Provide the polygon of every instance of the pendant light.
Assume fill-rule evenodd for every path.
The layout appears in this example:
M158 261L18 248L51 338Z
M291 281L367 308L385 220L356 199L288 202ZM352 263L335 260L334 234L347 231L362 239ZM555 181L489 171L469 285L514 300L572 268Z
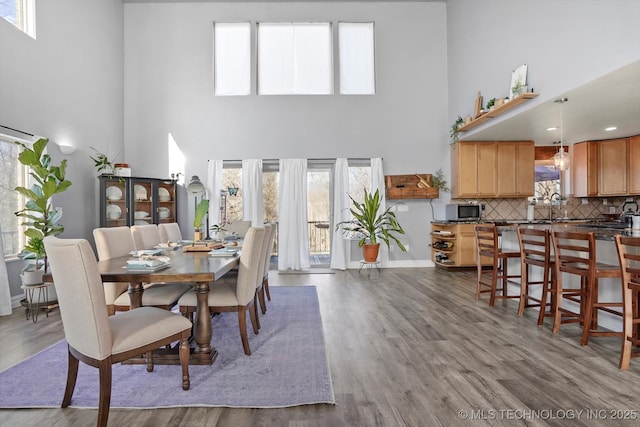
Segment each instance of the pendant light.
M563 171L569 169L569 165L570 161L569 155L564 151L563 144L563 135L564 131L563 118L563 104L567 102L569 98L561 98L554 101L556 103L560 104L560 144L559 151L554 155L553 159L556 170Z

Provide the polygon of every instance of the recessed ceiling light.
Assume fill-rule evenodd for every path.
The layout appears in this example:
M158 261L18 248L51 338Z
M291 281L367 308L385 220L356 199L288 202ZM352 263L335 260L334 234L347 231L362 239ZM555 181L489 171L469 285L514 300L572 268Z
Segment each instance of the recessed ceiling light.
M617 129L617 127L615 126L611 126L606 128L605 127L605 131L613 131Z
M559 129L557 128L559 127L556 126L552 127L546 128L546 131L551 131Z

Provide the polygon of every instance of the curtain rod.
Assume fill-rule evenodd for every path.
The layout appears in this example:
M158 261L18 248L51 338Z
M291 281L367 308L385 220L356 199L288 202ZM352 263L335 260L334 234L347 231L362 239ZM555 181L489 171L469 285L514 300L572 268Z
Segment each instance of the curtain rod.
M309 158L305 160L318 161L328 161L335 160L338 158ZM359 160L357 161L364 160L371 160L371 158L352 157L348 157L347 160ZM237 159L226 159L222 161L235 162L240 162L243 160ZM261 159L259 160L266 161L278 161L281 159ZM210 161L209 159L208 162Z

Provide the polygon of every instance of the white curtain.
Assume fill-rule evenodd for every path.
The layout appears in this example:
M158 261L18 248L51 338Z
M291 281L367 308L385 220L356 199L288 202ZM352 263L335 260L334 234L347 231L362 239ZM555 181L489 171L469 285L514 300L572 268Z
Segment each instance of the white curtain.
M265 219L263 199L262 166L262 160L257 159L242 160L242 180L243 202L243 219L252 221L252 226L259 226L263 224Z
M4 255L4 247L3 240L0 236L0 303L0 316L11 315L12 311L10 289L7 270ZM0 231L0 235L2 235L1 230Z
M336 231L336 224L343 221L350 221L348 189L349 191L349 175L347 159L343 158L336 159L334 174L334 197L332 221L330 226L333 233L332 236L331 255L330 268L334 269L345 270L347 265L347 253L349 249L349 240L345 239L341 228Z
M307 210L307 163L305 159L281 159L279 163L279 213L278 270L300 270L310 268Z
M380 208L380 212L383 212L386 208L386 198L383 167L382 164L382 158L371 158L371 169L372 185L371 190L374 194L376 190L379 190L380 200L381 198ZM388 248L384 243L380 247L379 258L383 267L387 265L389 257Z
M222 189L223 160L209 160L206 183L206 189L209 200L209 227L215 224L218 224L220 216L220 193Z

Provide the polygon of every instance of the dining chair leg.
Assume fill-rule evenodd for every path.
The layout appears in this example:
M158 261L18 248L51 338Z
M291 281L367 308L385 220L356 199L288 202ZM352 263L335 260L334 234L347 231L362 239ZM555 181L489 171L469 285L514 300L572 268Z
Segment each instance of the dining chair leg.
M521 274L521 285L520 298L518 310L517 315L521 318L524 314L525 307L528 297L528 274L529 266L523 263L521 269L522 269ZM542 311L542 303L541 305L541 313ZM544 296L544 290L543 293Z
M111 356L99 362L98 370L99 368L99 375L100 391L99 396L98 419L97 423L98 427L106 427L108 419L110 407L111 390L112 386L111 382L112 380L112 369Z
M588 345L590 332L592 328L592 322L594 314L595 309L592 308L593 294L593 289L596 287L595 282L598 280L590 277L586 282L586 288L584 294L586 298L580 298L585 300L584 306L583 319L583 330L581 340L581 345L584 346Z
M246 308L241 306L238 310L238 318L239 330L244 351L245 355L251 355L250 347L249 346L247 334L246 315Z
M255 321L258 331L261 327L260 320L257 312L258 302L258 290L254 295L254 299L253 306L250 310L250 313L254 314L256 319Z
M266 314L267 310L265 298L265 293L264 286L262 286L258 291L258 296L260 304L260 307L263 315Z
M263 286L265 290L266 296L268 301L271 301L271 297L270 294L268 277L266 277L263 281Z
M179 352L179 356L181 364L182 370L182 386L183 390L189 390L190 386L189 365L190 350L188 340L188 336L184 335L183 336L180 343Z
M79 365L79 361L69 350L68 355L68 365L67 380L66 387L61 407L64 408L68 407L71 401L75 387L78 371Z
M154 368L153 353L153 351L150 351L145 354L145 360L146 368L147 372L153 372Z

